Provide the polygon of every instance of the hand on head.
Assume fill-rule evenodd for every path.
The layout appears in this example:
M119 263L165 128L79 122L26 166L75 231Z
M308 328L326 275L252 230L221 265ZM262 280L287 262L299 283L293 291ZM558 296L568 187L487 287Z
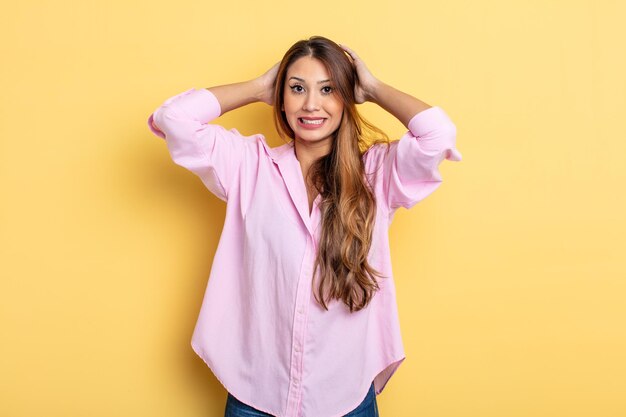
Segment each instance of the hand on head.
M377 84L379 82L369 70L361 58L351 49L345 45L339 44L339 45L348 55L355 69L357 75L358 81L355 86L355 99L358 104L371 100Z
M257 79L260 84L263 91L261 101L267 104L272 105L274 104L274 82L276 78L279 69L280 61L274 65L267 71Z

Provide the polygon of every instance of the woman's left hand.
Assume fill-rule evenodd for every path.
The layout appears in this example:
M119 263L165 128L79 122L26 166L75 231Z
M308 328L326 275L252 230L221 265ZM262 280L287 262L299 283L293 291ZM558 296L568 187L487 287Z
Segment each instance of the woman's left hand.
M355 52L345 45L339 44L339 46L347 52L350 57L358 78L358 81L355 86L355 99L357 104L360 104L372 100L375 89L379 81L374 77L365 64Z

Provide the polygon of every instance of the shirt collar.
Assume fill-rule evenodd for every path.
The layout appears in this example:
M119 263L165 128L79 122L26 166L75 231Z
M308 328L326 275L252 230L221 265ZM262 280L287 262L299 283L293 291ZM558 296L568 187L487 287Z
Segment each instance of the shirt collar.
M265 139L261 141L266 151L273 161L277 163L281 162L286 156L295 154L293 153L294 141L292 140L282 145L272 148L266 143Z

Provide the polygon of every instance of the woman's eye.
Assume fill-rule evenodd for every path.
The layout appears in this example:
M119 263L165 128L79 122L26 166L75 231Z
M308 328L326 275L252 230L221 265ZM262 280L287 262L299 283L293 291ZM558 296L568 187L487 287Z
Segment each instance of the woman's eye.
M296 85L289 87L296 93L301 93L302 91L302 86L298 85Z
M328 86L327 86L323 88L324 93L329 94L332 92L332 87Z

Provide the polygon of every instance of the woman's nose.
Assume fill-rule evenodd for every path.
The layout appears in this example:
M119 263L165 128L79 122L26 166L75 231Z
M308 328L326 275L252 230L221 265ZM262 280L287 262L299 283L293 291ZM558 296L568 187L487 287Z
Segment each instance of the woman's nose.
M312 93L314 94L307 94L307 95L304 102L303 109L307 111L314 111L319 109L319 98L316 94Z

